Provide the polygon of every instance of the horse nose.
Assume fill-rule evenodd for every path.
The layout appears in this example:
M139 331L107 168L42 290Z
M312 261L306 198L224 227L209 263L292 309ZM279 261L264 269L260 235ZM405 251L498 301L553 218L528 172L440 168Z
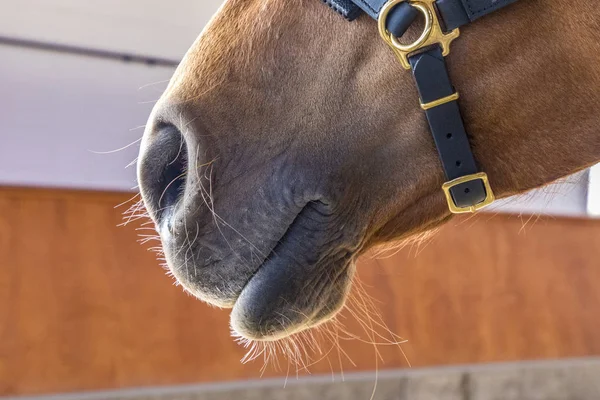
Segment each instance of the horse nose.
M163 225L175 208L179 200L185 192L188 158L188 145L184 136L174 124L160 122L155 124L145 132L141 147L140 156L138 163L138 179L142 195L149 213L159 228Z

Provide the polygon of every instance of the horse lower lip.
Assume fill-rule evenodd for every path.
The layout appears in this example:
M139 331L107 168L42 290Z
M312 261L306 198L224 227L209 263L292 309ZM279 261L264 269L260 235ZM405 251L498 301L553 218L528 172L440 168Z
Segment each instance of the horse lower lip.
M327 320L339 310L344 303L352 269L345 259L335 279L331 280L325 278L313 282L306 277L296 280L289 278L295 275L294 267L287 264L285 259L268 259L248 283L235 303L231 313L231 326L237 334L247 339L261 341L275 341L309 328Z
M291 238L306 207L306 205L296 216L273 248L247 282L236 301L232 311L232 325L237 333L255 340L268 339L267 329L260 325L266 315L273 315L274 308L268 309L277 302L266 300L270 298L283 298L288 290L290 280L294 271L290 270L293 266L288 263L281 263L282 259L280 254L285 250L286 254L289 250L284 248ZM235 326L241 323L247 326Z
M277 243L269 252L260 263L258 267L252 276L248 280L242 291L242 293L254 278L259 272L276 254L277 249L281 246L281 244L288 236L293 225L297 222L298 216L301 212L294 218L294 219L290 225L288 226L283 234L277 242Z
M283 336L287 336L310 326L331 313L322 311L333 309L332 303L338 304L340 298L345 296L343 290L337 290L342 284L346 284L347 280L338 280L342 275L346 276L347 265L352 255L346 252L328 258L325 254L330 254L330 241L323 239L330 237L330 233L321 226L321 230L313 230L313 222L324 215L309 204L303 208L277 245L248 281L234 304L231 316L232 327L239 334L249 339L258 340L275 340Z
M268 340L275 337L278 332L290 332L290 326L284 326L282 321L277 322L277 316L285 315L285 308L278 301L278 299L285 299L290 286L285 277L293 275L293 271L271 258L264 262L257 272L249 281L235 303L232 312L232 326L237 333L250 339L259 340ZM296 325L299 321L295 324L288 318L290 325Z

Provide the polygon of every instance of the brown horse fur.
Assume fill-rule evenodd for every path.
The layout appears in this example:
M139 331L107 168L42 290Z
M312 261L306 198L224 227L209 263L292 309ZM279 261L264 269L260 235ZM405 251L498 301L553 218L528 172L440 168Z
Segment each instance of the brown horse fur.
M161 235L169 267L180 282L196 296L218 306L232 307L232 326L242 337L270 341L313 326L333 316L345 301L356 257L375 245L409 237L437 226L450 217L440 186L445 178L409 71L404 71L378 35L376 23L364 15L350 24L316 0L228 0L191 48L152 114L143 142L139 174L143 197ZM600 161L600 10L594 3L563 0L522 0L463 29L447 60L454 83L461 95L461 107L476 159L500 198L535 188ZM187 152L187 172L182 193L174 204L160 203L169 186L155 184L169 164L160 154L167 153L164 135L180 135ZM173 211L161 215L163 206Z

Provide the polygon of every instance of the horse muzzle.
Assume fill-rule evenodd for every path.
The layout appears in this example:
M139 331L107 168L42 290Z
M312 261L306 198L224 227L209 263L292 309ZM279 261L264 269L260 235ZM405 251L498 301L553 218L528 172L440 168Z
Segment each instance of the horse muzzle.
M317 178L297 160L290 160L288 152L278 148L267 162L253 158L257 151L249 146L226 150L197 132L198 128L162 122L152 122L145 133L138 165L138 175L142 197L160 236L168 268L186 290L200 299L219 307L232 308L231 327L238 334L251 340L275 340L319 324L335 315L344 303L354 271L354 260L361 247L360 235L339 212L335 202L318 191Z

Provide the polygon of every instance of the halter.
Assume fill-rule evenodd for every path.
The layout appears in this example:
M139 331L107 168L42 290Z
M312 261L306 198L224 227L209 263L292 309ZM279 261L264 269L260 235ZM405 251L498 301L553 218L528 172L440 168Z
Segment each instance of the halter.
M450 43L460 35L458 28L516 1L517 0L321 0L350 21L358 17L363 11L378 21L380 36L392 48L403 68L412 71L419 92L421 107L426 115L447 180L442 187L450 211L454 214L475 212L491 204L495 198L486 173L479 171L473 155L458 104L459 94L451 84L444 57L450 53ZM397 41L406 31L420 13L425 17L424 30L416 41L406 46Z

